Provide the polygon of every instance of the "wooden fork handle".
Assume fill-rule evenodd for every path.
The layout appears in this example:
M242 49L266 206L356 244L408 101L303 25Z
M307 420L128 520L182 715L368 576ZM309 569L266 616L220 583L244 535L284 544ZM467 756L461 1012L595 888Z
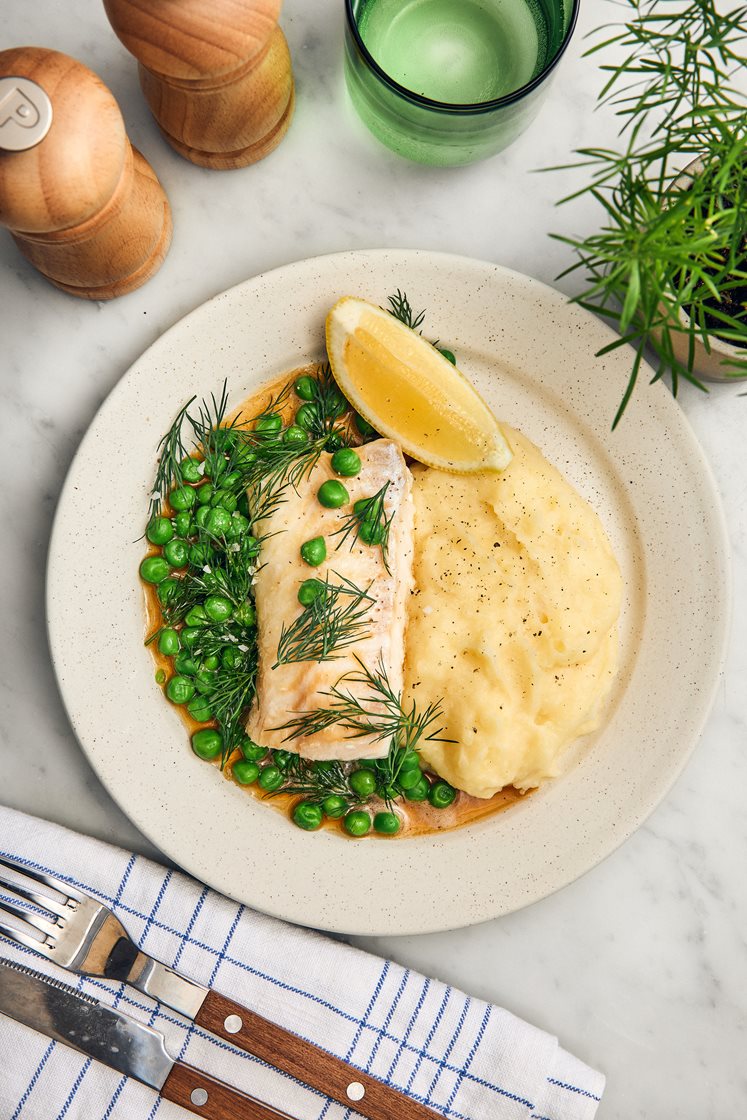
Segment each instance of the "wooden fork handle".
M209 1120L293 1120L289 1116L214 1079L205 1073L186 1064L176 1062L161 1089L160 1094L163 1098Z
M292 1076L370 1120L438 1120L438 1114L392 1087L349 1065L340 1059L212 990L207 995L195 1019L197 1025L261 1059L268 1064Z

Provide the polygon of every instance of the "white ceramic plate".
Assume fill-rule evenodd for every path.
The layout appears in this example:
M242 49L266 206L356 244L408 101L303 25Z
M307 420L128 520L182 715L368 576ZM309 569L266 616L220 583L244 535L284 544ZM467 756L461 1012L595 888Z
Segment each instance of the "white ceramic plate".
M78 451L62 493L52 537L48 575L48 618L52 654L66 708L85 753L115 800L152 842L197 879L258 909L305 925L360 934L416 933L458 927L510 912L567 884L601 860L636 829L667 792L696 743L710 706L722 664L728 613L729 565L722 513L709 469L678 407L663 386L641 386L616 432L609 429L629 372L630 353L624 348L598 360L593 354L613 336L600 322L537 281L487 263L430 252L370 250L302 261L247 281L207 302L165 333L126 374L99 411ZM157 442L186 398L211 394L227 376L233 404L269 379L323 356L323 321L330 304L345 293L381 302L399 287L427 311L426 332L456 352L461 367L499 416L524 430L599 512L620 563L626 588L621 628L621 665L605 726L571 751L564 775L503 813L458 831L410 839L350 841L328 831L309 836L192 755L183 724L154 683L154 665L143 645L143 602L137 573Z

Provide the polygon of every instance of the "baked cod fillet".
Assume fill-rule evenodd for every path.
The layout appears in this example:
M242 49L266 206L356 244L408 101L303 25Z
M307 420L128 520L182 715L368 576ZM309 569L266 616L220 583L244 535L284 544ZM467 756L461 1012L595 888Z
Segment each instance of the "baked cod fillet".
M347 673L361 671L356 657L372 672L382 664L394 692L400 693L403 685L404 641L407 602L412 587L413 523L412 477L397 444L383 438L357 448L362 467L358 477L341 479L351 498L341 509L326 509L317 499L317 490L326 481L337 477L331 469L331 455L325 453L307 478L287 491L287 498L256 530L264 539L259 568L254 583L258 625L259 664L256 697L246 728L253 742L272 748L283 748L315 760L385 757L390 746L386 739L377 741L371 736L346 737L345 729L336 724L310 736L287 739L288 730L277 730L300 713L328 706L330 698L322 696ZM350 646L333 650L331 660L276 664L281 633L304 612L297 598L301 582L313 577L339 586L346 579L371 597L360 639ZM390 523L385 564L381 546L363 544L352 532L344 541L342 534L334 535L350 517L356 500L373 497L388 482L383 508ZM317 568L310 567L299 555L304 542L321 536L326 540L327 560ZM371 695L364 685L345 682L340 686L355 696Z

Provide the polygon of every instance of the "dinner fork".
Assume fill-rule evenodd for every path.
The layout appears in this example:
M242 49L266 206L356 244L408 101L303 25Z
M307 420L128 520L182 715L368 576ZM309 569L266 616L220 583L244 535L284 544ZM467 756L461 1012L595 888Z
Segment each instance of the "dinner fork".
M34 951L63 968L79 974L127 983L160 1003L165 1004L203 1028L371 1120L438 1120L437 1113L394 1088L213 990L191 980L139 950L111 909L61 879L4 856L0 856L0 933Z

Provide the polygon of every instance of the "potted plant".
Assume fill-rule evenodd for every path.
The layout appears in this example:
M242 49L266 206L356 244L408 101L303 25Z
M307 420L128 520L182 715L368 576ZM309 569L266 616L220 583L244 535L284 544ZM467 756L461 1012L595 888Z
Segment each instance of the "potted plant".
M747 7L722 14L713 0L625 0L631 10L627 22L606 27L604 40L591 48L587 55L615 46L626 61L601 66L607 77L599 101L614 104L626 143L622 149L588 148L576 151L579 161L565 166L584 169L586 184L563 200L590 195L604 208L604 225L585 238L559 237L574 249L577 259L563 274L585 269L585 288L574 300L615 323L621 336L599 353L630 343L635 351L628 385L612 427L618 423L634 389L647 348L653 353L656 380L668 373L675 395L681 377L705 390L702 380L730 380L747 377L747 119L744 96L733 84L733 76L746 64Z

